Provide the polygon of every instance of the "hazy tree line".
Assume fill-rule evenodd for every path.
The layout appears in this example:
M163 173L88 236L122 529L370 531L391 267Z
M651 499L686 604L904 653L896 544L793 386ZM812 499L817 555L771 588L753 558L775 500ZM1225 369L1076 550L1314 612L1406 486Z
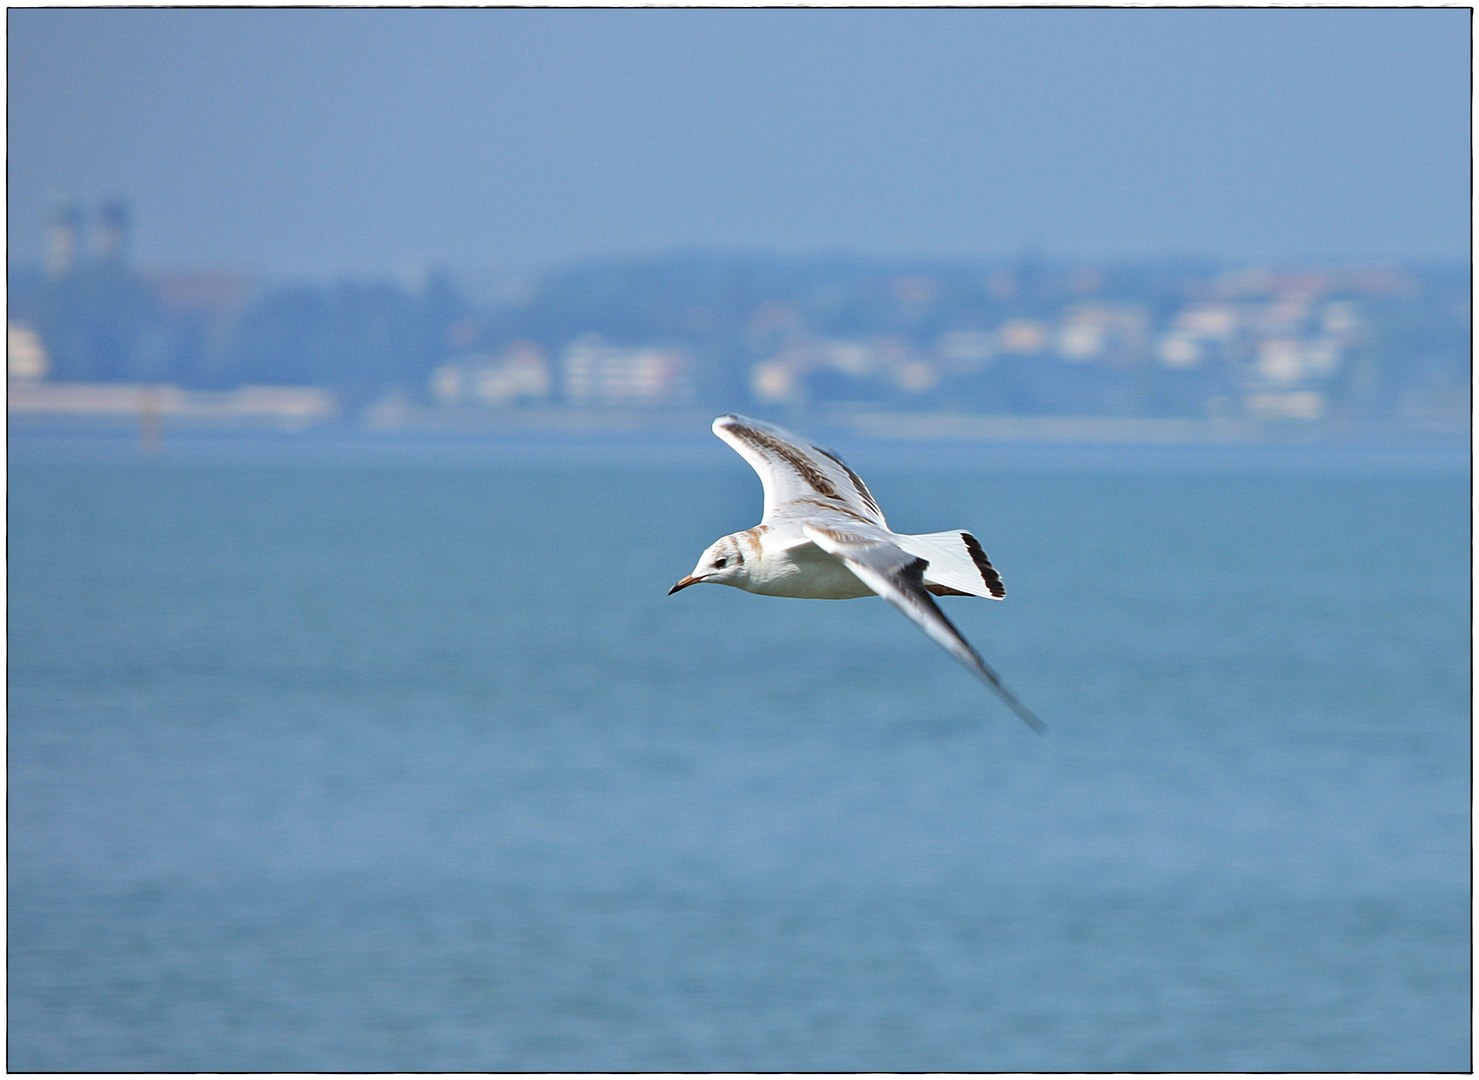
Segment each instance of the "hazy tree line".
M63 381L165 381L193 389L225 389L248 384L312 385L333 388L351 402L373 399L388 388L423 386L429 371L449 353L448 329L467 313L467 306L445 276L433 276L414 289L392 281L342 281L327 285L297 284L252 289L239 303L204 310L172 304L155 282L117 265L86 266L60 278L11 273L12 312L30 313L48 354L50 378Z

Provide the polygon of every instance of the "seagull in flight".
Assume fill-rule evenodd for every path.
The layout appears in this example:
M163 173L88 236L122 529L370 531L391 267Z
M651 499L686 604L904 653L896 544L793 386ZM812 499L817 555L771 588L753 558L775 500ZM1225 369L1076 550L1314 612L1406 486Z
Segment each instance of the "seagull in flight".
M719 539L704 551L692 573L675 583L668 595L699 583L724 584L758 594L795 598L842 599L879 595L910 618L925 633L994 690L1021 719L1041 734L1044 723L1015 696L940 610L933 595L966 595L1003 599L1006 589L975 536L960 530L910 536L893 532L862 479L837 456L772 425L732 414L718 417L711 428L758 472L763 486L764 508L760 525Z

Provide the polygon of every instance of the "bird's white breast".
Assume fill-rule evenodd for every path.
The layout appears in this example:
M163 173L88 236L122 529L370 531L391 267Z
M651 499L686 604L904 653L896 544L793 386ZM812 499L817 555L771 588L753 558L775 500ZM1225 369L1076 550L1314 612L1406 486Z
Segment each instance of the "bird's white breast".
M750 571L748 579L741 587L758 594L795 598L844 599L876 595L839 560L807 541L798 542L783 546L767 534L759 559L749 563Z

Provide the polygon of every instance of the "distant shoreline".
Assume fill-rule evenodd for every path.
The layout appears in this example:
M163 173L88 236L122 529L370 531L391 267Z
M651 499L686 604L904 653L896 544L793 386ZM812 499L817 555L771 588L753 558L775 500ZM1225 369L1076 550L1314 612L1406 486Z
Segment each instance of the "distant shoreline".
M151 426L164 438L170 433L195 436L264 433L289 438L393 439L425 436L496 441L511 438L629 438L707 435L714 412L696 409L531 408L503 410L434 408L388 402L373 406L358 420L346 420L329 411L257 412L141 410L123 406L88 410L17 409L13 398L7 423L11 437L99 434L118 437ZM1333 443L1469 442L1471 427L1446 419L1440 422L1257 421L1234 418L1187 418L1086 415L996 415L894 412L854 406L833 406L809 415L762 417L807 435L890 442L1071 444L1176 446L1188 444L1286 446Z

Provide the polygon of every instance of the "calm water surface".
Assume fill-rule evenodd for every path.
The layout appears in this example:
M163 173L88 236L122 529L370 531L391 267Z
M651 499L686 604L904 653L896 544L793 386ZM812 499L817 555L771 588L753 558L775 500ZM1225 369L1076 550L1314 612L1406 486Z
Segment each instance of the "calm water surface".
M1465 1070L1469 1069L1469 554L1467 477L1456 470L1131 469L976 466L934 471L851 454L898 529L975 529L1009 587L1007 602L945 600L950 615L1051 728L1041 739L882 601L788 602L714 587L664 595L712 539L757 520L760 487L743 463L717 454L697 464L153 462L12 459L9 502L9 1067L13 1070Z

